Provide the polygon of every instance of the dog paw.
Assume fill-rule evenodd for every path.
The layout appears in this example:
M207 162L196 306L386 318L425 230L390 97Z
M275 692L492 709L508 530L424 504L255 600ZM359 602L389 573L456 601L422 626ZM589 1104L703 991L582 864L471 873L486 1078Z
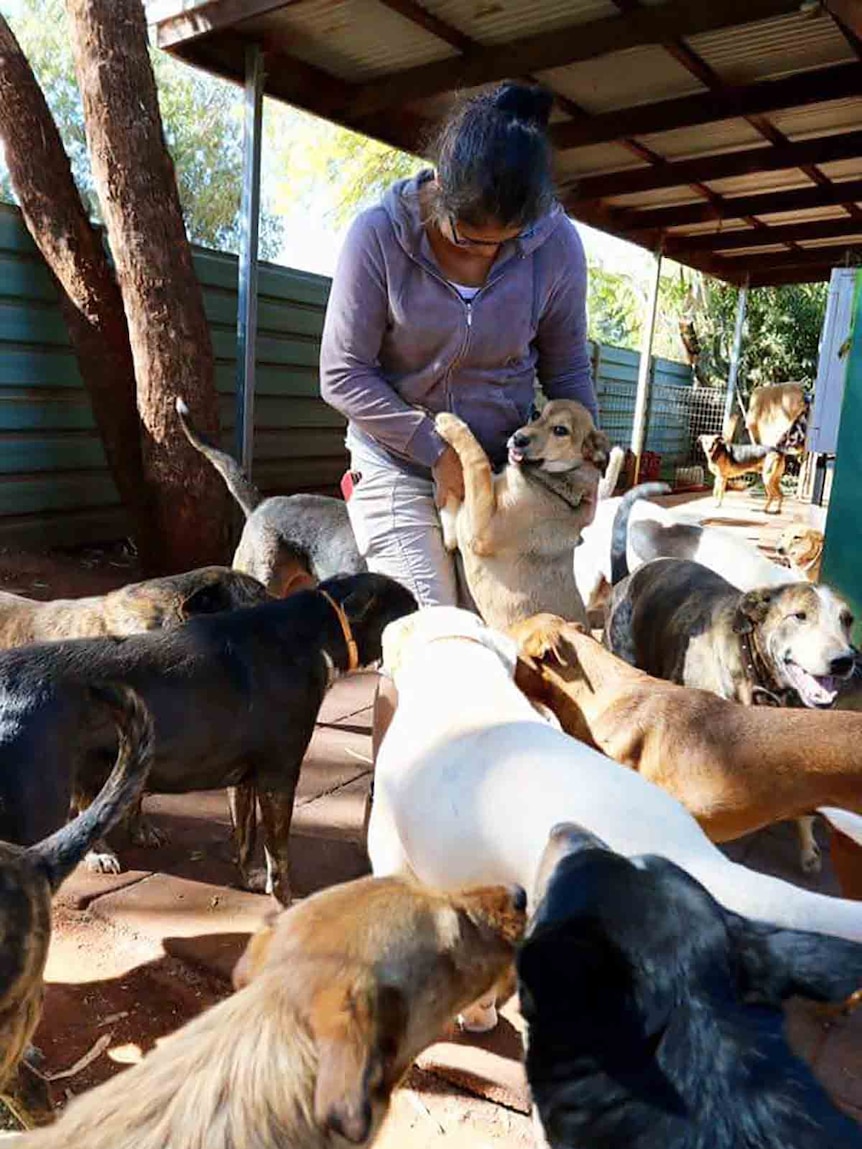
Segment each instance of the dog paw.
M510 633L517 641L522 655L539 661L550 654L559 662L563 663L558 650L565 630L569 624L559 616L544 613L515 624L510 629Z
M458 417L448 412L440 412L435 419L435 428L442 438L451 444L453 440L463 431L467 429L465 423Z
M85 856L84 863L87 869L92 873L118 874L122 872L122 866L117 856L111 851L105 850L103 851L91 851Z
M146 848L157 848L169 844L170 836L168 832L157 827L148 821L141 819L136 825L130 828L129 833L130 840L133 845Z
M822 859L821 852L818 846L814 845L811 849L806 850L801 853L800 859L802 870L809 875L817 875L821 872L822 866Z
M273 882L266 866L262 867L256 867L247 871L243 875L243 887L250 892L261 894L273 894Z

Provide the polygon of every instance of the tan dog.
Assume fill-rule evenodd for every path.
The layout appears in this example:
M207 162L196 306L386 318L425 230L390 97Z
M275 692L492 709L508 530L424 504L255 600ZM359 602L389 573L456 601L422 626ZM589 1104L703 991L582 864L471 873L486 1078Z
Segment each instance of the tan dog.
M42 602L0 591L0 649L7 649L44 641L107 636L120 637L179 626L194 616L242 608L264 602L270 597L262 585L249 575L220 566L212 566L177 575L153 579L129 585L100 596Z
M509 966L525 923L523 890L493 886L444 895L399 878L365 879L324 890L281 914L252 940L234 975L240 991L190 1023L135 1066L72 1103L57 1125L22 1138L19 1149L331 1149L340 1144L369 1145L387 1112L390 1095L417 1055L437 1038L454 1014L497 982Z
M807 409L808 403L802 384L794 382L760 387L752 391L745 420L745 424L753 443L773 446L777 446Z
M98 692L99 700L108 707L119 733L119 753L112 775L88 810L43 841L27 848L0 841L0 1053L0 1088L5 1087L24 1053L41 1016L43 993L43 973L50 941L52 896L96 840L113 826L139 794L152 760L153 732L151 716L137 695L129 688L111 687Z
M785 457L779 450L770 447L728 444L720 435L701 435L698 440L706 457L708 468L715 478L714 491L716 506L721 506L729 479L760 471L767 498L763 512L770 513L771 504L776 503L774 513L780 513L783 497L780 484L785 470Z
M713 842L728 841L782 819L798 818L826 805L862 814L862 715L767 707L744 707L703 690L687 688L651 676L618 659L578 626L549 615L539 615L509 629L522 651L515 680L528 696L550 707L567 733L599 749L674 795L696 818Z
M441 514L446 545L461 552L470 593L487 624L502 627L544 609L586 621L585 609L573 578L572 555L583 529L593 518L597 485L606 468L610 451L609 439L596 429L588 410L575 401L559 400L548 403L538 418L513 434L509 441L509 465L498 475L493 475L489 461L465 423L450 413L439 414L434 422L439 433L455 449L463 466L465 495L462 505L451 501Z
M779 555L786 557L789 561L791 569L803 576L813 583L819 583L824 542L823 532L799 523L794 523L787 527L780 537L776 550Z

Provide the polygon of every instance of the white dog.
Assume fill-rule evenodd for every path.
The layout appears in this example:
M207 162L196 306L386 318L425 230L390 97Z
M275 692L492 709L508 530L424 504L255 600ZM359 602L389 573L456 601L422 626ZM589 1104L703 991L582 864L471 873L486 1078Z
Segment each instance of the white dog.
M690 559L713 570L739 589L746 591L762 586L781 585L802 580L797 572L768 560L754 545L725 530L713 527L703 527L677 510L668 509L645 498L632 503L625 534L628 571L632 572L645 562L657 557L676 557ZM577 588L587 610L601 606L601 591L611 585L612 539L615 517L623 497L599 499L594 521L582 530L580 545L574 551L574 572Z
M452 607L430 607L389 625L383 635L384 662L398 689L398 706L378 753L368 840L369 855L375 875L406 873L443 890L470 884L515 882L532 892L539 862L553 825L568 820L581 824L624 855L661 854L683 867L728 908L755 919L862 941L862 904L812 893L729 862L676 799L635 773L545 723L512 681L517 652L511 639L485 627L476 615ZM492 1001L481 1003L464 1022L471 1028L490 1028L497 1018Z

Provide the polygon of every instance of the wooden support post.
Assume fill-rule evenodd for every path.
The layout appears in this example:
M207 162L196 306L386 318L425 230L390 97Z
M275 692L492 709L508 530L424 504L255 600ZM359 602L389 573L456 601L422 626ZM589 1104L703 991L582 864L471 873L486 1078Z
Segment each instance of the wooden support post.
M660 251L656 254L653 277L648 298L639 364L637 386L631 443L631 449L635 457L633 483L638 484L646 432L653 337L657 312L662 260L662 255Z

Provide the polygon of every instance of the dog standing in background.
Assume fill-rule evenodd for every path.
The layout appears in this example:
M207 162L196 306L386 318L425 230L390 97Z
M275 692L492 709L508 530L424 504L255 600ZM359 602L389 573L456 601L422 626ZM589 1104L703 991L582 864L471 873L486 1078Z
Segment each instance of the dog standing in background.
M722 504L728 480L750 473L760 472L766 493L765 513L780 513L783 497L780 484L785 470L785 454L775 447L756 445L737 445L726 442L721 435L708 434L699 436L699 442L706 457L708 468L715 478L714 491L716 507ZM775 503L774 511L769 510Z

